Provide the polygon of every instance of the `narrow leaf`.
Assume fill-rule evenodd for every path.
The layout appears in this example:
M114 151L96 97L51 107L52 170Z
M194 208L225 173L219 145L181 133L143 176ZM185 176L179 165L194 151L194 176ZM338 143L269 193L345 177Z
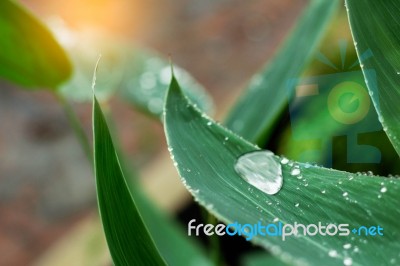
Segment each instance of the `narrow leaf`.
M265 66L264 70L254 76L243 95L227 117L226 126L247 139L259 143L263 143L271 132L273 125L283 109L291 92L286 89L288 80L298 77L308 63L313 52L322 36L325 29L340 1L324 0L312 0L299 21L297 26L273 60Z
M54 89L69 77L71 72L71 66L69 61L63 50L59 45L45 26L26 10L14 1L10 0L2 0L0 3L0 35L2 39L0 54L0 76L5 78L20 85L32 88L41 88Z
M280 222L288 224L300 223L306 225L348 224L349 235L343 236L336 234L332 236L318 234L313 236L287 237L284 242L280 236L268 236L254 235L252 241L270 250L274 254L290 264L317 265L385 265L399 261L400 233L397 229L400 216L397 199L400 192L400 180L366 175L362 176L320 167L304 163L288 162L277 156L273 157L274 163L260 169L258 164L248 165L247 170L262 174L267 171L279 173L280 169L283 177L283 187L276 195L268 195L248 183L237 174L234 167L239 157L245 153L257 151L257 147L211 120L188 102L181 92L177 81L173 78L167 97L165 109L165 132L168 144L180 175L189 190L198 202L204 206L224 223L257 224L260 220L263 225ZM352 233L350 230L365 226L379 226L383 228L384 235L369 236Z
M353 37L357 52L361 65L368 88L381 122L385 131L395 148L398 154L400 154L400 66L400 23L399 19L400 9L400 2L396 0L375 1L373 0L346 0L347 10Z
M105 119L96 98L94 98L93 110L94 150L95 171L98 201L102 222L110 252L115 265L166 265L154 244L132 198L120 166Z

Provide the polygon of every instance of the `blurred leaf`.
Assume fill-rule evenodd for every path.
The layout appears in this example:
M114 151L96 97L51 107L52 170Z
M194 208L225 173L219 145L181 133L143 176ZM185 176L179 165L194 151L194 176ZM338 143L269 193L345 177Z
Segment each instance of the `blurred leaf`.
M285 128L281 128L277 147L277 152L297 161L308 162L313 162L337 169L355 171L377 171L386 175L397 173L399 169L398 156L384 133L368 94L361 70L301 78L297 83L301 83L304 89L308 85L318 86L318 94L312 95L297 95L289 102L290 122ZM333 101L332 97L336 91L340 91L339 101ZM355 119L350 123L343 123L345 117ZM349 109L350 113L342 113ZM343 145L339 145L340 141L343 141Z
M235 172L234 167L239 157L245 153L257 151L257 147L211 120L189 103L181 92L177 81L173 78L167 97L165 109L165 129L168 145L184 183L197 201L220 220L226 223L237 222L241 224L275 223L277 218L284 224L302 223L306 225L315 224L348 223L350 230L364 226L380 226L384 228L384 236L360 236L351 234L347 236L328 236L317 235L313 236L289 237L284 241L279 237L263 237L259 235L253 238L254 242L270 250L273 255L278 256L284 261L290 264L322 265L340 265L351 261L353 265L386 265L397 262L400 258L398 251L400 247L400 234L397 228L400 215L397 199L400 192L400 180L366 175L361 176L306 164L291 162L281 162L282 158L275 156L273 160L281 167L270 165L268 169L260 169L257 164L249 165L249 171L278 172L282 169L283 187L276 195L268 195L247 183ZM293 169L298 169L299 175L292 173Z
M5 78L11 81L30 88L39 88L56 89L58 85L64 81L70 76L71 70L71 66L69 61L63 50L56 41L47 28L43 25L32 15L17 3L11 0L2 0L0 3L0 33L2 41L0 52L0 76Z
M340 1L324 0L312 0L299 21L296 27L273 60L265 66L264 70L254 76L243 95L227 117L226 126L247 139L259 143L263 143L271 132L273 126L284 107L290 94L286 88L288 80L299 76L309 61L310 58Z
M60 36L60 40L65 40L63 44L73 62L75 71L71 79L62 85L61 92L65 97L75 101L87 102L92 100L91 84L94 64L101 53L102 59L97 71L96 93L98 100L106 100L119 91L120 96L136 108L156 118L160 118L164 102L165 95L171 76L171 69L170 64L154 51L137 46L133 46L129 43L118 40L113 36L109 36L93 29L89 31L80 32L71 30L60 21L53 21L52 26L54 33ZM201 109L209 112L213 112L213 103L211 98L200 84L186 71L176 66L175 71L177 76L182 80L184 90L194 102L198 104Z
M138 49L130 56L127 62L124 79L121 92L123 98L127 101L131 103L137 108L157 118L161 117L165 96L171 77L171 67L169 63L153 53L142 49ZM178 67L174 67L175 74L182 82L182 88L190 99L199 106L199 108L209 113L213 112L213 104L212 100L203 87L186 71Z
M105 119L96 98L94 98L93 109L94 153L95 171L99 209L109 249L115 265L166 265L163 259L160 255L144 224L130 193L120 166Z
M101 54L101 61L97 69L96 92L96 97L101 101L105 101L114 95L121 85L123 81L123 76L125 65L128 60L129 49L120 42L116 41L114 36L110 36L106 34L93 29L85 31L74 31L65 26L61 21L53 21L51 25L55 34L62 36L69 36L63 38L66 40L62 43L72 61L75 70L70 80L61 86L60 91L63 96L73 101L82 102L88 102L92 101L93 93L91 88L93 69L95 63Z
M350 24L357 52L362 68L366 82L381 122L388 136L395 148L398 154L400 154L400 79L400 23L399 19L400 9L400 2L396 0L377 1L371 0L346 0Z

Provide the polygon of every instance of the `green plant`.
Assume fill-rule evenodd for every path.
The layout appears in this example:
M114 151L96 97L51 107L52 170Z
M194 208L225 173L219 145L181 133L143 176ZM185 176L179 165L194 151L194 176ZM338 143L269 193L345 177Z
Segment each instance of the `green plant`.
M182 180L197 202L223 223L256 224L260 221L272 223L280 221L286 224L296 222L304 224L323 223L350 223L354 227L378 225L384 229L384 237L328 237L320 235L289 238L285 241L275 237L254 236L253 241L270 252L249 254L243 261L246 265L396 265L400 259L398 252L400 240L397 225L400 215L397 205L397 198L400 188L398 178L387 178L369 173L351 173L322 167L312 163L291 161L282 156L269 156L267 169L283 179L283 187L273 195L265 193L251 182L247 182L234 170L239 158L250 152L261 153L259 145L267 149L278 150L273 146L286 141L282 133L287 126L282 124L288 102L287 80L301 75L307 67L311 57L340 1L312 0L297 26L273 60L259 73L254 76L244 94L232 109L223 125L214 121L188 99L173 74L165 99L163 118L166 138L171 156ZM120 151L116 150L100 105L94 95L93 107L94 163L99 207L107 242L115 265L187 265L194 264L209 265L221 263L209 259L198 245L180 231L179 227L161 212L155 209L142 192L136 179L126 178L127 168ZM347 0L346 7L355 44L366 83L376 110L372 117L380 122L395 150L399 153L398 105L400 77L400 38L397 34L400 25L396 18L400 11L400 5L397 1ZM302 133L307 134L307 127L323 128L328 133L347 127L326 122L326 115L319 113L321 102L314 101L308 106L301 106L306 113L315 115L314 119L308 120L303 116ZM147 108L151 98L143 99L131 101L157 118L161 113L159 109ZM264 175L265 169L255 162L246 168L248 172ZM161 85L154 94L159 101L166 88ZM15 82L25 83L4 72L0 72L5 77ZM361 53L369 49L374 56L367 60ZM397 155L388 163L392 170L399 159ZM282 150L289 153L296 148L289 145ZM380 134L378 139L384 143L387 136ZM290 87L289 95L293 95L295 87ZM196 93L190 98L198 99ZM122 79L122 88L126 85ZM10 73L18 72L17 68ZM350 100L348 106L355 101Z

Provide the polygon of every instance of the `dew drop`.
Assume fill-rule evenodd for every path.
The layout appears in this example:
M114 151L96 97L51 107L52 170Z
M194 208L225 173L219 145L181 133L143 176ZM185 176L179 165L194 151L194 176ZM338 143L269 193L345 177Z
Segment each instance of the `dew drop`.
M288 163L289 161L290 160L286 158L282 158L281 163L282 164L284 165Z
M343 197L347 197L348 195L347 191L346 193L345 191L343 194Z
M336 250L330 250L328 253L329 256L332 257L336 257L338 254Z
M275 223L279 221L279 218L274 218L273 221Z
M326 190L322 190L321 193L324 194L326 193Z
M207 121L207 126L211 126L212 124L212 122L210 120L208 123Z
M295 168L291 170L291 175L296 176L300 174L300 169L299 168Z
M350 249L351 248L351 244L349 243L345 244L343 246L344 249Z
M382 187L380 191L381 193L385 193L387 190L387 188L386 187Z
M296 202L295 207L299 207L299 203L297 203Z
M236 172L248 183L266 194L273 195L279 192L282 187L283 183L281 164L277 162L275 158L273 153L269 151L257 151L242 155L237 161L234 167Z
M344 257L343 263L345 266L349 266L353 264L353 262L351 258L350 257L346 257L345 259Z

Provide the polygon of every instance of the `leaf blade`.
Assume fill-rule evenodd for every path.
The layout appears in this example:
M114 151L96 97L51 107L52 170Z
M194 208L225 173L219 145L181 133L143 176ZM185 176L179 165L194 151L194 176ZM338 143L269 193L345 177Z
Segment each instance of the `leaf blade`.
M296 28L275 57L264 68L261 72L253 77L243 95L232 109L225 121L225 126L247 139L259 143L263 143L270 133L273 125L286 104L289 94L285 87L288 80L300 75L305 66L308 62L312 53L322 36L322 32L326 27L338 5L339 1L322 0L324 1L311 1L301 18Z
M399 103L400 99L400 38L397 33L400 29L400 24L397 18L400 11L400 3L397 1L352 1L346 0L347 10L350 25L357 52L368 88L381 122L387 134L398 154L400 154L400 129L398 125L400 124L400 107Z
M298 222L305 224L328 223L348 223L351 227L379 225L385 229L385 237L365 240L348 237L344 238L338 236L326 238L322 236L291 238L285 241L272 237L255 237L254 242L258 243L289 264L295 264L302 262L308 265L316 265L322 262L326 265L338 265L351 258L354 265L372 265L399 259L398 252L400 236L396 225L400 215L397 205L396 197L400 191L400 183L398 179L386 179L379 177L354 175L344 172L303 164L298 164L304 179L299 179L291 175L291 166L282 164L284 183L283 189L275 196L267 195L244 182L233 169L238 157L245 153L258 150L257 147L212 121L190 104L180 91L178 83L173 78L167 97L165 109L165 132L169 147L177 165L178 171L196 200L222 221L229 223L236 221L242 224L257 224L259 220L272 223L278 217L283 223ZM353 248L357 247L357 252L342 247L349 242ZM338 254L333 257L328 254L332 250L336 250ZM382 186L387 186L383 193Z
M70 63L65 53L45 26L40 23L35 17L14 1L6 0L0 1L0 34L2 37L2 49L0 49L0 76L26 87L32 88L43 87L53 90L70 76L72 70Z
M96 184L100 214L108 246L115 265L166 265L163 259L160 255L139 213L128 188L119 163L104 116L101 110L96 98L94 98L93 107L93 121L94 155Z

